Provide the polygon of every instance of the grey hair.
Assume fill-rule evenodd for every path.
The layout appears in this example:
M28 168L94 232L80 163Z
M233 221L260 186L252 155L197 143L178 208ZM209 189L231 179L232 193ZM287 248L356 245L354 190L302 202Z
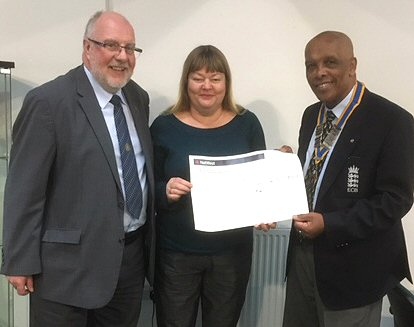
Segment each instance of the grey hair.
M100 17L101 17L104 12L105 11L97 11L88 21L85 29L84 36L85 39L91 36L95 26L95 24Z

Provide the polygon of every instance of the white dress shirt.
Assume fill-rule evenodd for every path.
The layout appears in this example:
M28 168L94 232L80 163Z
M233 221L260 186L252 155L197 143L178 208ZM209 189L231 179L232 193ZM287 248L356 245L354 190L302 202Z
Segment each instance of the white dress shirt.
M129 107L128 106L125 98L120 89L116 94L121 98L122 105L134 151L137 165L137 169L142 190L143 200L142 210L139 219L134 219L127 211L125 205L124 212L124 228L125 232L129 232L135 230L144 224L146 220L146 211L148 195L147 188L147 181L145 167L145 158ZM102 88L102 87L96 80L88 69L84 66L86 74L92 86L101 109L111 138L114 150L118 171L123 193L125 200L125 194L122 169L121 158L117 134L115 126L114 115L114 107L110 101L113 95Z

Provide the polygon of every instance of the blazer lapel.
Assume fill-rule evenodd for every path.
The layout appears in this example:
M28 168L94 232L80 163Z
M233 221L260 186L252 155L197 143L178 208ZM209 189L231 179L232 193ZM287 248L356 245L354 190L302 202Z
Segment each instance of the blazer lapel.
M112 143L104 118L92 87L83 69L82 65L76 74L77 80L78 92L80 96L78 101L88 120L101 146L117 184L118 188L122 192L117 166Z
M352 153L354 149L360 140L361 123L364 119L365 113L363 109L363 104L361 103L349 119L338 139L325 171L319 192L317 202L324 196L336 179L338 175L343 169L344 165L348 163L347 159Z
M151 136L149 132L148 123L148 114L145 108L146 104L144 104L137 89L132 87L129 83L123 89L124 94L129 106L131 114L133 118L137 133L145 156L146 164L147 176L152 176L152 163L153 161Z
M317 123L317 119L319 111L320 103L319 103L314 107L310 108L303 118L302 122L302 126L300 131L299 142L298 156L300 160L303 167L305 164L306 158L306 154L313 134Z

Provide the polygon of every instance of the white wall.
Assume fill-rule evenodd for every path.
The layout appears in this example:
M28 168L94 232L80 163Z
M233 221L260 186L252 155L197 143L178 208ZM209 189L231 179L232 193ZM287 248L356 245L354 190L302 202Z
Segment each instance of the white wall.
M268 148L274 148L284 144L291 144L297 150L297 137L301 114L305 107L316 100L307 84L304 73L303 48L309 39L322 30L331 29L343 31L353 39L358 63L358 77L372 91L379 93L414 113L413 81L414 69L414 2L410 0L400 0L392 2L388 0L241 0L153 0L149 1L117 0L109 1L87 0L56 1L0 0L0 60L16 61L16 67L13 71L13 105L15 112L19 109L23 96L29 89L65 72L81 62L81 48L84 25L93 12L100 9L111 8L126 15L136 28L137 44L145 50L139 59L134 77L150 94L152 101L152 118L175 101L182 64L189 51L201 44L212 44L217 46L225 53L233 71L235 95L239 103L254 111L260 118L265 131ZM414 210L404 220L412 270L414 273Z

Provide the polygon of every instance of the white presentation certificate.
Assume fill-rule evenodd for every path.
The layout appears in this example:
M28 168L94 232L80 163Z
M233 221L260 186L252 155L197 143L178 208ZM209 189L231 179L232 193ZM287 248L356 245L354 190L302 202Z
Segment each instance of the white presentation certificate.
M264 150L233 156L213 157L193 155L189 155L191 182L193 186L191 192L195 229L210 232L239 228L264 223L268 223L291 219L293 215L309 212L308 208L302 168L297 154L285 153L275 150Z

